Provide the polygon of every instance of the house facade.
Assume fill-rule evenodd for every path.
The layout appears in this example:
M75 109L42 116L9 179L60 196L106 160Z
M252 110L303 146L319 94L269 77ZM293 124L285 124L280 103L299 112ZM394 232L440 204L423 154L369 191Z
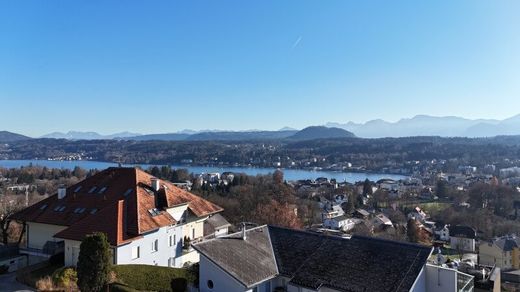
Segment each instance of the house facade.
M460 250L466 252L476 252L476 230L468 226L456 225L458 226L450 226L449 229L450 244L452 249Z
M14 215L13 219L23 222L26 227L26 245L20 250L29 255L48 257L63 250L65 254L65 265L76 265L82 240L88 235L97 232L105 233L110 244L113 264L142 264L178 267L199 261L198 253L190 248L183 248L185 239L194 242L202 239L204 234L204 223L208 218L221 212L222 208L197 196L177 187L168 181L160 180L137 168L113 167L100 172L68 188L59 188L58 193L27 208Z
M271 226L262 226L196 244L193 247L200 252L199 281L200 292L268 292L281 291L296 292L319 291L323 292L340 291L397 291L438 292L473 291L473 277L456 271L427 264L427 260L431 253L431 248L418 245L372 238L355 236L344 238Z
M495 265L502 269L520 269L520 238L513 235L509 235L498 238L496 238L489 242L481 242L479 245L479 263L482 265L493 266Z

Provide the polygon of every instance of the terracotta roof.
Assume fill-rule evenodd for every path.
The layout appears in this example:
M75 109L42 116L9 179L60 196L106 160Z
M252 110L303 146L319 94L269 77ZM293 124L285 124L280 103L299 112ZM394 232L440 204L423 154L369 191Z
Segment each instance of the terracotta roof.
M138 168L122 168L112 167L98 173L66 189L66 195L62 200L54 195L31 206L13 215L12 218L16 220L66 226L71 226L57 234L56 237L80 240L87 234L97 231L106 232L112 245L117 245L148 232L164 226L176 224L175 219L163 209L181 204L187 204L190 211L197 217L207 216L222 211L222 208L195 195L180 189L168 181L160 180L160 191L154 191L151 186L151 182L154 177Z

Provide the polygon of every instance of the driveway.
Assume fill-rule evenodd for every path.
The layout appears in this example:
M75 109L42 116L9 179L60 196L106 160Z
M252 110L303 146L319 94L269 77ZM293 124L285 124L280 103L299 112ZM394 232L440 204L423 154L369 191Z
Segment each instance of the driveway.
M33 289L16 281L16 273L12 272L14 273L11 273L0 275L0 292L8 292L15 291L22 292L37 291Z

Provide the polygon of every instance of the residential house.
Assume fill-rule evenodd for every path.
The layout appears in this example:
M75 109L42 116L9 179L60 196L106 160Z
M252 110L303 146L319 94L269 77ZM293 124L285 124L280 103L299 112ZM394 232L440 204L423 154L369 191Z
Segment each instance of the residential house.
M476 230L468 226L456 225L458 226L452 226L449 228L450 244L451 248L467 252L475 252L476 248Z
M368 219L370 215L370 213L364 209L356 209L353 215L355 217L361 219Z
M453 270L427 264L427 259L431 254L432 248L414 244L357 236L353 236L345 238L271 226L261 226L229 235L195 244L193 248L200 252L199 279L199 292L265 292L286 291L290 292L309 291L331 292L336 291L376 291L380 292L393 291L438 292L473 291L473 277Z
M229 227L231 227L231 225L221 214L217 213L218 214L211 215L206 221L205 219L203 227L204 233L204 237L217 237L225 235L229 234L228 233Z
M393 227L393 224L391 220L386 216L382 213L379 213L373 218L371 222L373 226L375 231L380 231Z
M187 263L198 262L198 252L183 249L183 238L190 238L192 242L202 238L204 221L210 216L221 212L222 208L193 194L176 187L170 182L158 179L137 168L111 167L67 188L60 188L56 194L33 205L15 214L12 218L24 223L26 227L25 238L26 245L20 251L33 256L47 257L61 249L65 251L65 265L75 265L78 259L80 243L86 236L95 232L106 233L111 249L113 264L141 264L180 267Z
M434 233L439 240L446 241L446 242L450 241L450 235L449 237L450 232L449 229L449 225L437 222L436 222L434 226Z
M336 205L328 204L324 209L322 212L322 220L324 220L328 218L334 218L332 217L342 216L345 214L344 211L340 205Z
M497 238L496 238L488 242L481 242L479 245L479 262L481 265L496 266L502 269L520 269L520 238L514 235L509 235Z
M360 223L361 219L351 218L349 216L344 215L331 218L326 218L323 223L323 226L326 228L339 230L346 231L353 229L356 224Z

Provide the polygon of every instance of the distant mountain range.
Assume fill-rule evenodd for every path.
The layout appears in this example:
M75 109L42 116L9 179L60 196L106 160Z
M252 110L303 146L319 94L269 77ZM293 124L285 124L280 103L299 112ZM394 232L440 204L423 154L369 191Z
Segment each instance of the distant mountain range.
M147 140L180 141L227 140L233 141L246 140L276 140L280 139L301 140L325 138L353 137L368 138L426 136L457 137L489 137L507 135L520 135L520 115L503 120L487 119L469 119L453 116L439 117L424 115L418 115L412 118L405 118L395 122L389 122L379 119L369 121L365 123L328 123L324 126L311 126L299 131L293 128L285 127L277 131L264 131L260 130L238 131L207 130L197 131L187 129L178 132L158 134L149 134L143 135L136 133L126 132L104 135L94 132L88 132L70 131L66 133L56 132L45 135L39 138L50 138L76 140L118 139L123 140L143 141ZM4 131L0 131L0 142L12 142L31 138L26 136Z
M482 119L469 119L451 116L442 117L438 117L423 115L419 115L412 118L402 119L396 122L388 122L380 119L369 121L365 123L359 123L349 122L345 124L337 123L327 123L326 126L331 127L338 127L355 133L357 137L369 138L392 137L425 136L464 137L489 137L503 135L520 135L520 115L515 116L504 120Z
M0 131L0 143L7 143L31 139L32 138L23 135L6 131Z
M55 132L39 137L42 138L67 139L72 140L93 140L108 139L121 138L132 137L141 135L142 134L128 132L124 132L107 135L102 135L96 132L86 132L74 131L70 131L66 133L59 132Z
M102 135L95 132L81 132L71 131L67 133L52 133L39 138L56 139L81 140L92 140L109 139L139 141L155 140L164 141L236 141L259 140L279 140L283 139L298 140L307 140L327 138L336 138L355 137L354 133L338 128L331 128L323 126L311 126L300 131L291 129L282 129L278 131L259 131L255 130L247 131L219 131L197 132L192 132L185 130L181 132L173 133L138 135L132 133L126 132L107 135ZM32 138L8 132L0 132L4 134L0 138L0 142L9 142Z

